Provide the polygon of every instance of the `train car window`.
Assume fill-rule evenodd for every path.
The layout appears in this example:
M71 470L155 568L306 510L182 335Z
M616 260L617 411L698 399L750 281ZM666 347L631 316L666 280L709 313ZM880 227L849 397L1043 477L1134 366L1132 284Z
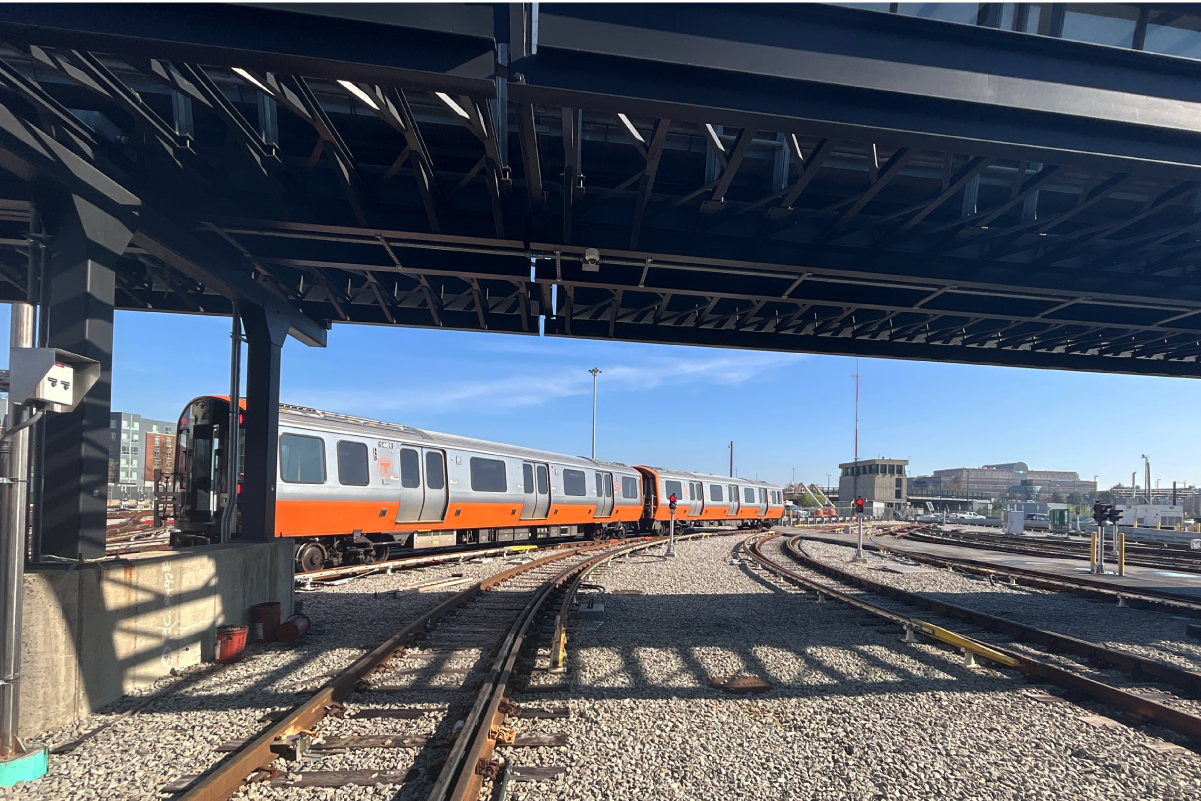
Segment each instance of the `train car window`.
M751 504L755 503L755 492L754 488L746 487L743 494L745 504L746 503Z
M426 488L436 490L442 489L445 485L445 474L442 453L437 451L426 451Z
M339 483L348 486L368 486L370 482L367 447L365 443L346 441L337 441L337 458Z
M549 493L549 479L547 469L545 465L538 465L537 470L538 492L545 495Z
M622 496L627 499L638 499L638 483L636 478L625 476L622 479Z
M535 490L534 477L534 467L527 463L523 465L523 486L525 494L534 494Z
M402 448L400 452L400 465L401 485L405 488L415 488L420 487L420 460L418 452L414 449Z
M767 503L767 490L761 488L759 491L759 495L760 503Z
M473 491L488 492L505 492L507 488L507 481L504 461L498 460L473 457L470 460L471 486Z
M325 482L325 469L324 442L321 438L288 434L283 434L280 438L280 467L282 480L291 483L303 483L320 484Z
M595 472L596 493L597 497L604 497L603 486L603 478L600 472Z
M604 478L604 495L607 499L613 497L613 488L611 475L606 474Z
M710 500L716 502L723 502L723 491L721 485L710 485Z
M681 481L669 480L664 481L665 491L665 495L669 497L674 494L678 501L683 499L682 485Z
M584 471L564 469L563 474L564 494L571 496L584 496L587 494L586 489L586 480Z

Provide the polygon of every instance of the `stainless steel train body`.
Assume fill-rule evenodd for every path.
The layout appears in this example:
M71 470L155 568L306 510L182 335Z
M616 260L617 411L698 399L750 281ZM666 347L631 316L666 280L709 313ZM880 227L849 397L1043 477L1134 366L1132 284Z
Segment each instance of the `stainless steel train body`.
M552 537L617 537L658 528L667 517L665 489L682 481L684 511L676 514L683 525L696 525L778 519L782 514L782 495L775 485L606 462L479 440L303 407L280 404L275 536L296 538L298 567L305 571L347 562L370 562L383 557L393 545L426 548L472 543L513 542ZM187 535L214 538L228 493L224 486L228 398L207 396L191 401L180 417L176 461L176 510L178 527ZM701 484L723 487L723 496L737 488L739 504L711 502L689 497L689 488ZM751 491L756 501L742 500Z

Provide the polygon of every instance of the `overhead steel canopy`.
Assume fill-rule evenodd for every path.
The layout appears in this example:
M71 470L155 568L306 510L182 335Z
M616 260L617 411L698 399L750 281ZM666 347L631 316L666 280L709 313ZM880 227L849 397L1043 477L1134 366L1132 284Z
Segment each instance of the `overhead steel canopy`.
M74 6L0 5L0 147L0 297L23 296L26 208L44 182L95 185L131 195L137 232L117 278L119 307L227 315L238 293L255 293L293 314L293 333L333 321L554 335L1162 375L1201 375L1201 64L1190 60L977 27L814 5L450 5Z

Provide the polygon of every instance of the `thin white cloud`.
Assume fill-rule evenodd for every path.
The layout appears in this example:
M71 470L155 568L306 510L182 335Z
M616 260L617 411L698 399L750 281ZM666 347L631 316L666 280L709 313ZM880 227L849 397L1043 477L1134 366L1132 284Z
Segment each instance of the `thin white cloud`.
M559 399L591 394L592 380L585 370L574 369L515 374L510 376L459 381L438 381L423 377L408 385L384 387L374 385L369 392L332 391L302 386L289 387L284 393L289 402L320 408L359 414L447 412L470 408L480 411L494 411L543 405ZM727 385L738 385L802 360L804 355L730 351L719 355L696 358L655 358L640 364L599 365L602 370L601 380L606 393L650 390L658 387L705 383Z

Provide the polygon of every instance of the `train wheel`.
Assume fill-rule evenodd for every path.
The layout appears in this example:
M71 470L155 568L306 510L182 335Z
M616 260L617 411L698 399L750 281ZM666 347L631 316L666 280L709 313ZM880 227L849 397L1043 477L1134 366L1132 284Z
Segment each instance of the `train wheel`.
M390 555L390 546L386 544L380 544L375 546L374 551L374 557L376 562L386 561Z
M326 553L324 548L320 544L311 542L303 545L298 552L296 557L297 567L301 572L311 572L322 568L326 560Z

